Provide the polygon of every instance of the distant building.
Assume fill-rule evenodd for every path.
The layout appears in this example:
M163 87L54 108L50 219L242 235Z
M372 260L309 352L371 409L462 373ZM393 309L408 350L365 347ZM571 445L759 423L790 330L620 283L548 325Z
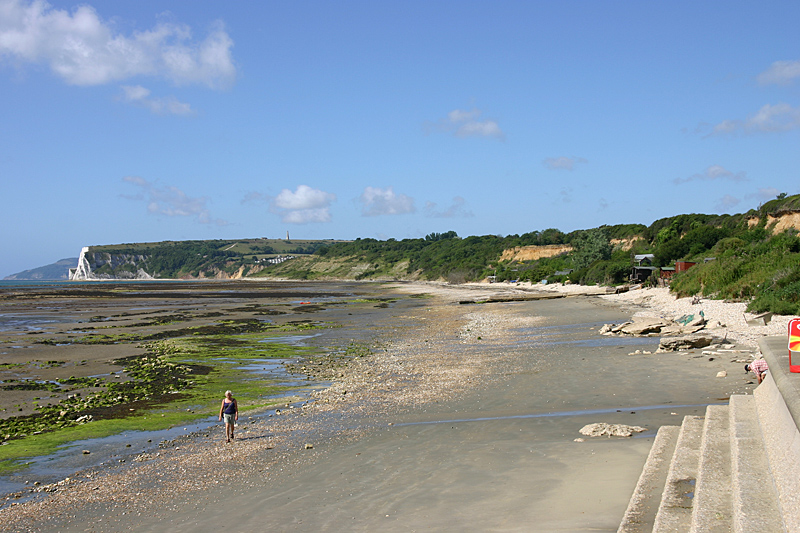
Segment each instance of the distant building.
M654 259L654 254L638 254L634 256L634 265L631 270L630 281L636 283L641 283L648 279L652 274L653 272L659 269L656 267L652 266Z

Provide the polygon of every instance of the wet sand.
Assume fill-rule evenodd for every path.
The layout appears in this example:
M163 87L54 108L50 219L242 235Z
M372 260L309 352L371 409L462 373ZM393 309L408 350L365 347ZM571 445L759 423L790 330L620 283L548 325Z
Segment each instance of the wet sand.
M464 291L433 292L434 298L401 303L390 313L373 313L366 323L377 341L373 356L359 360L329 388L314 395L312 402L259 422L243 423L236 443L220 445L221 429L207 436L188 439L136 467L93 471L47 500L1 509L0 519L18 529L74 531L178 530L373 530L616 531L658 426L679 423L685 414L701 414L708 403L725 403L729 394L746 392L753 386L732 359L702 357L702 353L629 355L634 349L655 349L657 338L626 340L596 334L602 323L624 321L632 312L591 297L469 306L457 304ZM633 438L603 438L574 442L582 425L595 422L622 423L647 427L647 432ZM354 332L342 328L325 333L343 338ZM719 370L727 370L730 378L714 378ZM399 285L397 291L426 290ZM323 334L315 342L328 343Z

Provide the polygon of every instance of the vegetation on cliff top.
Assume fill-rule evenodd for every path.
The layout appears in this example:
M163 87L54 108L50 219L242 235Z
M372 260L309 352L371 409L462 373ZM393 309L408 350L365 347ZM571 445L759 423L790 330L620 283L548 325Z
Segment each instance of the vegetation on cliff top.
M108 247L92 247L92 251L112 253L147 254L145 270L157 277L210 277L220 272L295 279L410 279L443 280L453 283L480 280L493 275L497 281L516 280L560 282L565 281L586 284L619 284L628 281L634 254L653 254L655 267L672 267L677 260L696 262L697 267L675 275L671 287L681 295L700 294L707 296L751 301L751 310L800 313L800 243L796 230L773 233L774 217L800 211L800 195L782 195L744 214L730 215L684 214L657 220L649 226L638 224L621 224L565 233L555 228L504 237L496 235L460 237L453 231L429 234L424 238L383 241L367 238L350 241L306 241L289 249L290 241L192 241ZM500 261L501 253L509 248L560 244L572 246L573 252L531 261ZM296 259L269 265L266 260L280 253L294 255Z

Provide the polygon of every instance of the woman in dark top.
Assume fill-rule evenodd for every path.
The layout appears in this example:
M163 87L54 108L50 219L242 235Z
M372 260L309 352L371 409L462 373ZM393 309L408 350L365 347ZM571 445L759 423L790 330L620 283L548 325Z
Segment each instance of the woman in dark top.
M222 402L219 416L219 420L225 419L226 441L227 442L234 438L234 422L238 420L238 405L236 400L232 396L232 392L229 390L225 392L225 397Z

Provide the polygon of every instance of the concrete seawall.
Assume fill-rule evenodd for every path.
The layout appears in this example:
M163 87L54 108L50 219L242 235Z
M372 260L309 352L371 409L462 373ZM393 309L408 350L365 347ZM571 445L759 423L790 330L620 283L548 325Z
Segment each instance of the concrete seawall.
M652 531L657 532L791 532L800 531L800 401L800 374L789 373L787 336L764 337L759 344L771 371L751 395L731 395L729 405L710 405L703 417L686 416L681 426L662 426L618 530L625 533Z
M759 344L770 369L768 377L754 392L768 462L779 498L784 523L788 531L800 531L800 429L800 374L789 373L788 337L765 337Z

